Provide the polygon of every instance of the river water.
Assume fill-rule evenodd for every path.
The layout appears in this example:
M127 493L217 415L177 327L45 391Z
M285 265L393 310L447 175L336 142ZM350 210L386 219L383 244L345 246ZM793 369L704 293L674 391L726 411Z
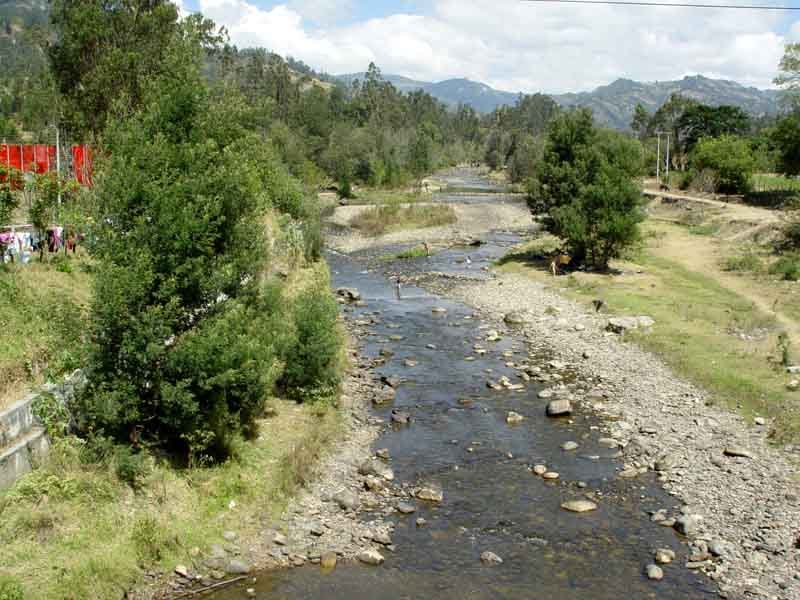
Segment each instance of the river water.
M416 514L395 517L394 552L384 552L387 561L380 568L344 563L328 574L315 565L258 575L257 597L264 599L318 599L333 600L447 598L451 593L460 599L516 599L539 600L697 599L717 597L710 583L682 567L687 551L674 532L650 521L648 511L676 508L675 500L660 491L649 474L629 481L615 477L621 465L616 451L597 445L596 418L579 410L570 421L546 418L543 401L536 396L542 386L530 381L522 392L488 390L485 381L506 375L515 383L520 380L506 362L545 364L546 356L529 357L524 336L492 325L502 336L501 342L485 342L488 326L469 307L406 285L398 298L392 276L398 272L417 275L432 271L482 278L491 276L481 268L499 256L525 232L493 232L482 247L453 248L430 259L422 258L397 264L375 258L396 248L352 255L328 253L334 286L357 287L366 303L345 313L347 318L376 321L367 329L363 353L376 358L381 348L390 347L396 353L377 373L403 379L393 404L372 409L388 422L392 408L407 410L414 419L409 426L388 429L376 442L376 448L388 447L397 479L402 482L434 482L442 486L445 500L438 506L419 502ZM494 186L470 174L460 179L457 173L448 175L458 194L441 193L440 201L463 201L469 190L479 190L483 203ZM654 583L642 574L657 548L672 548L678 556L674 564L664 566L665 579ZM593 494L600 509L586 514L568 513L559 507L564 500L582 498L586 492ZM561 476L552 483L530 473L530 466L542 462ZM212 597L218 600L241 600L246 586L229 588ZM505 561L497 566L485 566L478 557L488 549ZM526 420L513 427L505 422L509 410L526 415ZM581 446L571 453L560 449L565 441L577 441ZM474 354L473 347L477 342L488 350L485 355ZM415 367L403 366L406 357L418 361ZM423 528L414 524L419 516L428 522ZM433 307L447 308L447 313L432 312ZM497 201L517 201L498 194ZM389 336L403 336L402 340L389 342Z

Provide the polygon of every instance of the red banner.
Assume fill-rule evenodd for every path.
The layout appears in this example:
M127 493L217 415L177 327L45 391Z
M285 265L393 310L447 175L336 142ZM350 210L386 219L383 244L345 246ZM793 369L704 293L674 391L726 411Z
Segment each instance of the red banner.
M57 151L55 145L37 144L0 144L0 165L24 172L34 172L40 174L57 171ZM72 163L72 174L81 185L91 186L93 171L91 148L87 145L73 145L71 149ZM65 171L62 165L62 173Z

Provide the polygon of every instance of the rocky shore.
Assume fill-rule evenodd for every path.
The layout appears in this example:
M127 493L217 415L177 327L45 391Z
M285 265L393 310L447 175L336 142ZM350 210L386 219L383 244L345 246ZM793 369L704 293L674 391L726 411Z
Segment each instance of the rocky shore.
M666 491L675 497L679 508L665 507L650 514L653 523L674 528L691 548L686 568L701 571L717 583L721 598L800 599L800 501L793 448L777 449L768 443L769 422L760 418L752 426L737 414L710 405L704 392L674 374L662 361L608 330L608 317L588 311L541 284L517 275L502 274L486 282L428 281L429 286L476 308L487 321L495 321L498 330L513 327L524 334L531 353L552 356L550 367L535 368L525 375L551 385L541 393L543 413L554 400L577 410L591 410L605 418L601 442L618 447L624 464L618 476L631 479L653 471ZM569 370L578 375L575 383L565 384L547 374L553 370ZM660 568L648 565L647 577L660 579ZM667 562L663 552L654 549L654 562Z

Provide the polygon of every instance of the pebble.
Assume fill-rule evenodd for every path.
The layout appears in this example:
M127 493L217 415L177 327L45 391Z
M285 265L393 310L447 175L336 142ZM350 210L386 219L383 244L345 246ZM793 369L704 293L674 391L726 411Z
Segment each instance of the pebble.
M504 563L503 562L502 558L496 554L490 551L486 551L481 554L480 558L483 563L489 565L500 564Z
M594 502L587 500L580 499L576 500L567 501L561 504L561 508L571 512L582 513L596 510L599 507Z
M579 444L573 441L566 441L568 442L564 442L561 446L562 450L567 451L571 451L576 450L579 446Z
M533 467L532 471L537 475L542 476L547 472L547 468L546 466L541 464L538 464Z
M663 564L667 564L672 562L675 558L675 553L673 550L666 548L662 548L655 551L655 559L656 563Z
M511 411L507 413L506 422L509 424L517 424L523 421L524 417L518 413L514 412L515 411Z
M432 485L427 485L420 488L416 491L415 496L419 499L431 502L438 503L443 502L443 491L439 487Z
M555 472L547 471L549 472L546 472L542 475L543 479L550 480L555 480L559 478L560 477L559 473Z
M737 446L732 446L724 449L723 453L726 456L732 457L753 458L752 453L748 450L744 448Z
M402 514L411 514L416 512L416 507L410 503L404 502L399 502L396 507L398 512Z
M663 579L664 574L662 569L658 566L654 564L648 564L645 570L648 579L658 581Z
M357 557L360 562L370 565L375 566L381 565L385 561L384 556L375 550L364 550L359 553Z
M566 416L570 415L572 412L572 407L570 401L567 399L552 400L547 404L546 414L551 417Z

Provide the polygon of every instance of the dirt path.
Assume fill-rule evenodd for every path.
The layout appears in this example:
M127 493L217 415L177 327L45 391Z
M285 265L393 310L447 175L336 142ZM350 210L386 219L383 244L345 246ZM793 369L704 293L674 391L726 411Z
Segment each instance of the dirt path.
M780 302L782 298L779 290L750 277L723 270L721 264L724 256L730 256L733 249L730 243L711 236L695 235L678 226L659 224L655 229L669 232L649 249L654 255L676 262L687 269L702 274L715 280L718 284L748 300L764 313L773 316L780 325L789 335L792 340L800 340L800 323L781 310Z

